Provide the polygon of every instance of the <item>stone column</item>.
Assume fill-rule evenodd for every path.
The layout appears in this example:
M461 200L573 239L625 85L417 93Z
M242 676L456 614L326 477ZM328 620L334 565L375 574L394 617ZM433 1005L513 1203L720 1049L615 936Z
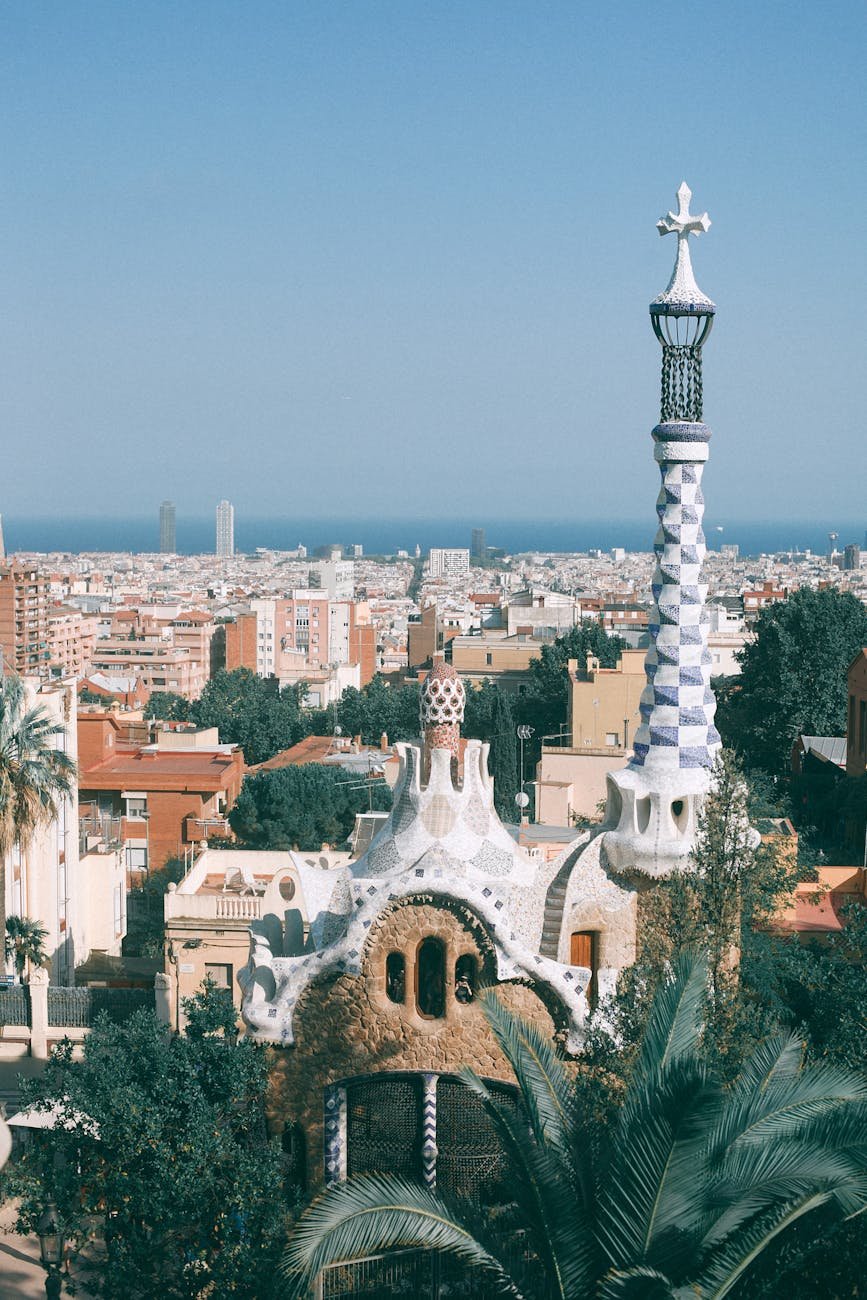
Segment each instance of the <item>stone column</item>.
M436 1186L436 1166L438 1151L436 1140L437 1120L437 1089L438 1075L426 1072L423 1076L423 1125L422 1148L422 1174L425 1184L433 1190Z
M30 1004L30 1057L42 1060L48 1060L48 997L49 975L45 968L38 967L31 970L28 985Z

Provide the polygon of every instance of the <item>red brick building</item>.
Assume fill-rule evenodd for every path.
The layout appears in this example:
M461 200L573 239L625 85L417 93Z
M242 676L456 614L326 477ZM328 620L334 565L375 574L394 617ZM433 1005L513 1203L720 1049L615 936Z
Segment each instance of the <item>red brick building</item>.
M216 729L205 731L158 731L155 743L143 743L140 723L130 723L112 714L97 711L78 714L79 800L82 817L121 820L121 837L127 847L127 860L130 870L160 869L169 857L182 856L185 849L201 841L230 834L226 818L240 791L244 767L242 752L236 746L219 745Z

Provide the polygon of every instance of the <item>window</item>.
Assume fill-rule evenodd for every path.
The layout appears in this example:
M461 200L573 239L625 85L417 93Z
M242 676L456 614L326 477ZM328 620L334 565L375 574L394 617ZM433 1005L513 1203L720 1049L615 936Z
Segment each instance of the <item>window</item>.
M619 734L612 732L606 732L606 745L615 747L619 745Z
M291 1200L295 1200L306 1191L307 1177L306 1140L304 1130L299 1122L289 1122L281 1135L281 1147L283 1155L284 1173L284 1183L287 1194Z
M427 937L419 944L416 966L416 996L417 1008L422 1017L434 1019L443 1017L445 1007L445 952L443 943L434 937Z
M389 1000L396 1004L403 1004L405 999L405 956L399 952L393 952L388 954L386 961L386 993Z
M133 871L147 871L148 863L146 847L135 847L127 845L126 853L127 869Z
M204 969L205 979L209 979L215 984L217 988L231 990L232 986L233 968L231 964L211 963L205 963Z
M138 818L147 813L147 800L145 796L139 797L127 797L126 802L126 817L132 819Z
M455 979L454 994L456 1001L464 1005L473 1002L477 986L477 966L475 958L470 954L464 954L458 958L455 964Z
M280 880L278 888L280 896L284 901L289 901L294 897L296 890L296 885L294 879L290 876L286 876Z
M493 652L486 652L486 666L493 666Z
M347 1172L350 1177L367 1172L386 1172L416 1179L421 1171L421 1096L420 1079L386 1076L352 1083L347 1090Z

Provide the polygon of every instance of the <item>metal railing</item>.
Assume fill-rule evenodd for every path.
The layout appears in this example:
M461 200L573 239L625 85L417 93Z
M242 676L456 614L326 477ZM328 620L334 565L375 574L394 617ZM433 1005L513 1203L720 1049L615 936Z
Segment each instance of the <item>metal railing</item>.
M82 988L48 986L48 1023L50 1027L90 1028L99 1014L104 1011L114 1023L122 1023L140 1009L154 1010L154 993L149 989Z
M393 1251L331 1266L321 1273L314 1284L312 1294L315 1300L394 1300L400 1297L409 1300L498 1300L504 1292L490 1276L478 1269L471 1268L455 1257L421 1249ZM534 1284L532 1294L536 1300L553 1300L553 1290L547 1285L540 1267L531 1269ZM516 1241L505 1262L519 1265L522 1274L530 1262L530 1257L521 1241Z
M0 989L0 1026L29 1026L30 1021L29 1008L29 1000L25 988L19 985L8 988Z

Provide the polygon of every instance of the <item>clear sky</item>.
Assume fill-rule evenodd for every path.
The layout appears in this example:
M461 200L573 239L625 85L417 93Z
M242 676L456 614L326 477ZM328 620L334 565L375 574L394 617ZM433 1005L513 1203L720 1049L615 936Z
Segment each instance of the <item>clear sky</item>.
M715 518L866 518L867 158L867 9L862 3L546 3L542 0L351 0L128 2L4 0L0 10L0 508L5 514L144 515L172 496L180 513L206 515L224 495L244 514L652 518L657 484L649 432L658 417L659 354L646 305L667 284L676 244L654 230L684 177L714 225L692 248L697 281L719 306L705 361L705 416L715 432L704 487Z

